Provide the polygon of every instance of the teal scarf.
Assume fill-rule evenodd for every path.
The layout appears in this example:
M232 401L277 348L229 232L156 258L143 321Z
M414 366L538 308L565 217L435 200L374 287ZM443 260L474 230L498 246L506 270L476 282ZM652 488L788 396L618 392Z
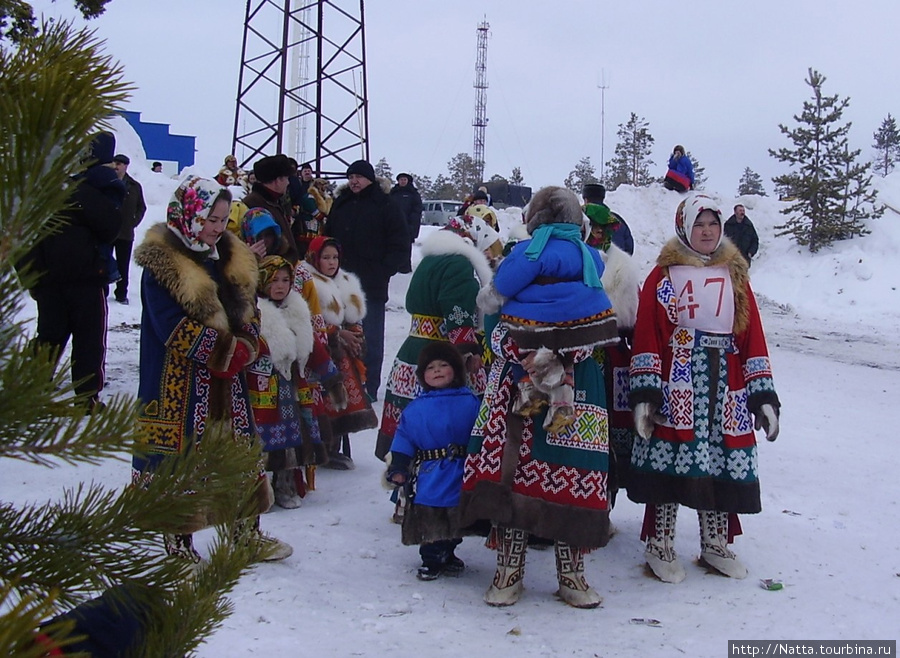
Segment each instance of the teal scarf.
M583 268L583 281L590 288L602 289L599 273L588 246L582 241L581 227L573 224L555 223L557 224L543 224L533 231L531 242L524 253L529 260L537 260L550 239L555 238L569 241L579 246L582 254Z

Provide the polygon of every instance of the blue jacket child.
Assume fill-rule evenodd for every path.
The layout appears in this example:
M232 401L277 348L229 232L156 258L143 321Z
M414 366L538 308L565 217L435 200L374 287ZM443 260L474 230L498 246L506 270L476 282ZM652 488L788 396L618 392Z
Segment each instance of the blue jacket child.
M443 573L459 574L464 568L464 562L454 555L454 549L461 541L457 513L468 441L479 410L479 400L466 385L466 372L462 357L456 348L448 343L433 343L423 348L419 356L416 375L424 391L403 410L391 447L391 459L386 476L389 483L407 487L409 504L403 518L401 539L404 545L419 545L422 564L416 576L421 580L433 580Z

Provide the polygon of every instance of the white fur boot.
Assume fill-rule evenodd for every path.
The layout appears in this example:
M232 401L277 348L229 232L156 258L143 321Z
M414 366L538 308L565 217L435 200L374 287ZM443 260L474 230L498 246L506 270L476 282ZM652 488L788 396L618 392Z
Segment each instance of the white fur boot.
M683 581L686 576L685 570L678 560L674 547L676 521L678 508L677 503L655 505L655 531L653 536L647 538L645 550L645 558L648 565L655 575L662 581L675 584Z
M584 553L581 549L575 548L564 542L556 542L555 549L559 588L556 594L566 603L577 608L596 608L602 603L602 597L591 587L586 582L584 576Z
M728 548L728 512L700 510L698 514L701 536L701 548L700 559L715 570L731 578L742 579L748 575L748 571L733 552Z
M524 565L527 542L527 536L524 530L497 527L496 531L498 544L497 549L497 568L491 585L484 595L484 600L488 605L500 607L514 605L519 599L523 590Z

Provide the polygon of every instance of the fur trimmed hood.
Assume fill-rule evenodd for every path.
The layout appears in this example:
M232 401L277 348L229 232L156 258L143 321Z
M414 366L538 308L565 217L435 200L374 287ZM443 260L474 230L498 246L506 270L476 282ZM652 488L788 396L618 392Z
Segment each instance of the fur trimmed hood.
M392 182L390 179L382 177L377 177L373 184L378 184L384 193L389 195L392 188ZM346 182L341 184L336 188L333 196L336 198L345 193L350 193L349 183Z
M256 314L256 291L258 272L255 256L236 236L226 230L217 243L219 257L218 266L224 278L219 286L210 276L203 263L205 256L188 250L179 238L163 222L148 228L143 242L135 249L134 260L138 265L150 271L156 279L175 299L191 319L220 331L233 332L251 321Z
M525 212L525 220L529 236L541 225L558 223L582 226L583 222L583 211L577 196L567 188L555 186L548 186L539 190L530 201Z
M292 378L292 364L296 362L300 373L304 371L308 358L314 347L314 335L311 316L307 303L297 291L291 291L279 306L267 298L259 298L260 322L260 331L262 337L268 346L273 364L280 374L287 379Z
M431 255L448 255L453 254L465 256L471 262L481 286L485 286L491 281L493 274L487 257L474 246L452 231L440 230L431 234L422 244L420 252L423 257Z
M631 256L612 243L606 252L600 252L605 268L601 280L604 289L611 301L616 315L618 329L631 329L635 326L639 297L639 292L641 283L638 271Z
M315 286L321 312L327 324L340 327L346 324L357 324L365 317L367 310L366 300L359 278L353 273L339 270L334 278L327 277L320 272L310 263L306 261L301 261L300 265L311 277Z
M739 251L729 239L723 238L718 248L705 259L682 243L678 237L669 240L663 247L656 263L668 273L668 266L683 265L696 267L717 266L728 266L734 291L735 316L734 320L733 333L738 334L743 333L749 327L749 301L748 297L749 285L748 265Z

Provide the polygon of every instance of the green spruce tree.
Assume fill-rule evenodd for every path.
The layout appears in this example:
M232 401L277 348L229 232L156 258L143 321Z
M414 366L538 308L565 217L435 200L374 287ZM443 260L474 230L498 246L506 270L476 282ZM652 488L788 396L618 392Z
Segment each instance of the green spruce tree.
M696 157L692 155L690 151L686 151L685 155L692 163L694 175L694 179L693 190L704 190L707 179L705 172L705 168Z
M635 186L647 186L654 182L654 178L650 172L650 166L654 164L650 156L655 141L649 130L649 123L642 117L638 117L635 113L631 113L628 122L620 124L617 133L618 141L615 148L614 157L606 164L607 180L603 183L611 190L615 190L620 184L629 184Z
M57 502L20 504L0 501L0 655L40 656L47 648L33 648L33 636L38 624L106 591L119 600L122 611L141 611L146 629L140 654L150 656L179 656L192 652L231 610L226 596L254 558L254 544L235 540L236 524L221 527L207 565L188 580L189 566L164 556L160 533L173 530L202 509L234 519L249 503L260 458L258 446L236 445L232 436L212 433L203 440L203 450L164 464L146 487L109 488L97 483L83 484L69 491L34 491L31 499L53 496ZM23 318L25 289L41 274L13 268L40 239L58 228L78 173L92 136L124 102L130 90L121 73L90 32L75 30L69 23L51 23L20 37L13 48L0 43L0 161L0 398L0 458L47 467L108 462L110 469L121 469L113 481L122 481L137 434L137 401L126 395L111 398L104 409L86 416L89 401L75 394L65 362L57 366L57 353L32 344ZM43 631L61 645L72 642L70 623L53 623Z
M769 151L770 155L790 167L790 172L772 179L778 189L791 203L781 211L787 218L785 223L776 227L777 235L789 235L799 244L807 246L813 253L837 240L866 234L865 220L879 215L881 211L875 205L875 191L871 189L870 163L860 164L857 159L861 151L849 149L848 136L851 124L840 122L850 99L824 95L822 90L826 77L810 68L805 82L812 90L812 99L804 102L802 113L793 117L798 125L792 129L782 124L778 127L794 146Z
M737 192L737 196L750 195L767 196L763 184L761 176L748 167L746 167L739 181Z
M565 187L580 195L583 186L586 184L599 182L596 176L596 171L591 162L590 157L586 156L579 160L574 169L569 173L564 182Z
M524 184L524 179L520 167L514 167L508 180L510 184L520 186Z
M393 176L391 168L386 158L382 157L377 163L374 167L374 169L376 176L388 179L388 180L393 181Z
M873 145L876 151L876 157L874 161L874 172L885 178L893 170L900 155L900 131L893 116L889 113L873 136L875 141Z
M449 181L452 186L454 191L452 197L441 197L444 198L454 198L460 200L464 199L466 195L470 194L480 182L480 173L482 166L467 153L459 153L448 162Z

